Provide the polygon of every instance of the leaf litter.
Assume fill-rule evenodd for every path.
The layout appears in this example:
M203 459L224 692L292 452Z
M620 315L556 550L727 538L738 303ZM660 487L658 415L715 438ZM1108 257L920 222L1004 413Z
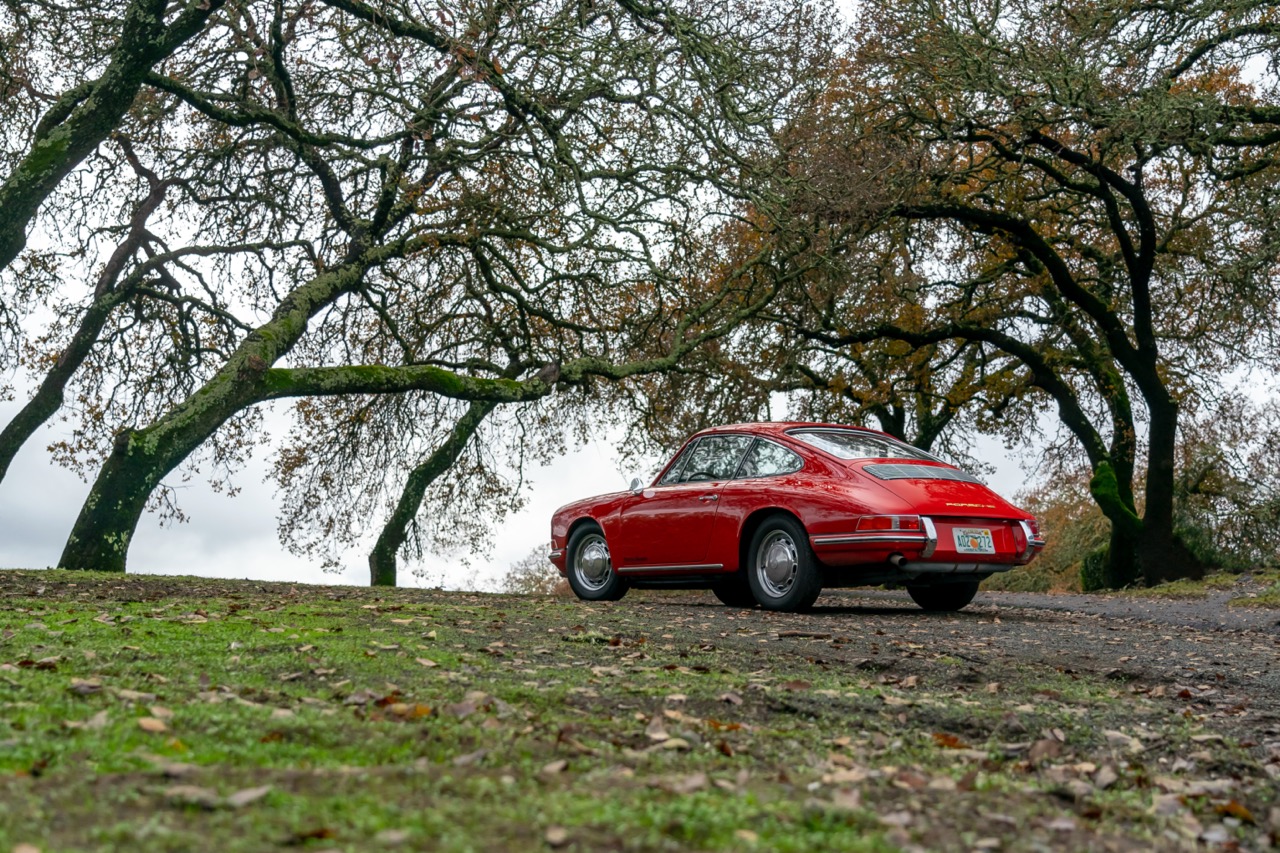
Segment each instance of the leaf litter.
M1273 795L1280 772L1280 741L1257 722L1277 712L1276 696L1243 677L1189 671L1184 665L1249 644L1257 673L1276 663L1280 644L1255 635L1173 637L1178 655L1142 656L1152 637L1145 622L1110 622L1107 635L1126 678L1109 677L1091 626L1077 626L1068 615L1006 611L927 618L910 609L796 616L727 610L696 594L634 596L619 605L588 607L548 600L417 591L378 591L43 573L44 597L29 597L30 573L17 573L0 626L8 721L0 724L1 797L77 816L57 843L81 846L96 824L142 828L157 820L175 837L235 850L332 839L344 844L402 844L422 836L501 848L532 824L552 847L755 849L873 845L949 849L962 837L968 849L1261 846L1274 840L1280 818ZM39 826L0 823L0 850L39 838ZM280 825L303 802L327 815L323 823ZM97 777L133 798L84 796ZM603 823L578 809L581 802L606 803L614 817ZM218 814L240 814L237 834L219 835ZM359 823L323 803L361 803ZM85 619L77 595L89 589L101 597ZM66 741L50 751L32 733L42 731Z

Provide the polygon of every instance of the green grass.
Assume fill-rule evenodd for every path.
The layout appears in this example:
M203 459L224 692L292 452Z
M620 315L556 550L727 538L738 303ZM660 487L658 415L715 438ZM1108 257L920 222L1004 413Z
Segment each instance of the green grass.
M1185 754L1202 723L1116 683L1044 667L995 670L999 684L969 684L967 659L914 643L912 676L823 660L874 638L846 638L776 651L779 618L640 596L613 607L588 607L564 600L404 591L303 588L242 582L45 572L0 572L0 852L31 843L43 850L210 850L426 848L457 851L542 848L648 850L892 850L908 844L956 850L994 835L1012 850L1064 812L1059 791L1068 779L1087 778L1083 762L1115 765L1121 781L1093 793L1076 830L1050 833L1056 842L1085 847L1115 837L1140 846L1155 843L1167 826L1150 812L1151 790L1136 762L1117 756L1102 731L1138 725L1156 727L1160 756ZM1029 744L1060 740L1047 757L1028 761ZM228 798L263 785L270 789L238 808ZM982 813L1012 815L1013 824L994 823Z
M1280 607L1280 571L1272 569L1260 569L1248 573L1214 572L1199 580L1177 580L1147 588L1139 587L1105 594L1115 594L1130 597L1148 597L1178 599L1199 599L1221 593L1235 593L1227 602L1229 606Z

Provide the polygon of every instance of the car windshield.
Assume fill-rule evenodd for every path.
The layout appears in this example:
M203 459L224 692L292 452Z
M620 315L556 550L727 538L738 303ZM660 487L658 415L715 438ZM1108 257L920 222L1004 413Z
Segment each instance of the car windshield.
M790 435L842 459L876 458L934 460L929 454L890 438L851 430L834 429L792 430Z

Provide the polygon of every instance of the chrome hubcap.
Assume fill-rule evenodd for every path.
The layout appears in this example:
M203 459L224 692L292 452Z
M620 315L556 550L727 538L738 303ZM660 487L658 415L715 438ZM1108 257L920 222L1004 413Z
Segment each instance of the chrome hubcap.
M605 538L598 534L592 534L585 537L579 547L574 560L574 570L578 580L583 586L591 590L601 590L608 582L611 569L611 559Z
M783 531L773 531L765 537L758 547L756 558L756 566L757 578L762 589L773 598L783 597L793 586L798 568L798 556L796 546L789 534Z

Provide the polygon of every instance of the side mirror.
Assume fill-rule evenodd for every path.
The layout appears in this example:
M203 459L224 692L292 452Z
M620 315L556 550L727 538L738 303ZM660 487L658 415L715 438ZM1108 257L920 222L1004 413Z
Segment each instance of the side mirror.
M633 477L629 486L629 491L634 494L640 493L643 489L643 483L639 477Z

